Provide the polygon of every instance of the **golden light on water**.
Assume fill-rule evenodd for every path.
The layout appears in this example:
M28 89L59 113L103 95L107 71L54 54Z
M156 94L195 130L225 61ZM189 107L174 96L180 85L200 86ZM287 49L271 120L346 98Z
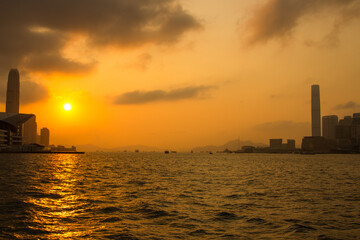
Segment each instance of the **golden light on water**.
M72 109L72 105L69 103L65 103L63 106L64 110L66 111L70 111Z
M79 156L69 155L54 155L48 158L48 164L53 170L49 172L49 179L40 185L38 189L43 193L43 197L39 198L28 198L27 202L37 207L32 213L33 214L34 222L44 227L44 231L49 232L49 239L61 239L68 238L73 239L92 233L93 229L90 227L91 223L86 223L88 227L84 230L80 230L76 228L77 225L71 220L81 216L85 205L79 200L85 197L76 191L77 183L82 180L82 173L78 171L77 166L79 160Z

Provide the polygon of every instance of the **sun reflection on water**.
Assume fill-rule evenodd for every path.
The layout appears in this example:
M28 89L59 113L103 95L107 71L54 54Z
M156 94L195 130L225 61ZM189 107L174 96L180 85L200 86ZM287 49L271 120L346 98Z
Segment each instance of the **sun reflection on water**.
M46 236L53 239L80 237L91 233L91 227L84 231L84 228L80 231L76 229L76 219L80 218L83 212L85 205L81 200L82 198L81 191L78 191L84 176L80 171L78 167L82 158L77 155L70 155L60 154L58 155L53 155L48 159L46 164L52 166L47 166L48 173L40 179L38 179L40 183L36 192L35 197L28 197L27 202L33 205L32 213L33 221L42 227L43 231L50 233L52 234Z

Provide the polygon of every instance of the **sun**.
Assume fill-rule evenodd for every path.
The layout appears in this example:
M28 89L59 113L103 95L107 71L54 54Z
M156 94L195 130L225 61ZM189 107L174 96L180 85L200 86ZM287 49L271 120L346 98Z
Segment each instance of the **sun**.
M72 105L69 103L65 103L63 106L64 110L66 111L70 111L72 109Z

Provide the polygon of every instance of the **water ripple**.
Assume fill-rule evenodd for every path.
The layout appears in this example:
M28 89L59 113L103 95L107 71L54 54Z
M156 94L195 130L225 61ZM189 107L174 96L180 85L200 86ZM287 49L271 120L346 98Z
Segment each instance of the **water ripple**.
M360 170L360 161L357 155L316 155L312 156L277 154L171 154L167 155L158 153L94 153L82 155L46 155L4 154L0 156L0 239L319 239L323 240L348 239L359 239L360 233Z

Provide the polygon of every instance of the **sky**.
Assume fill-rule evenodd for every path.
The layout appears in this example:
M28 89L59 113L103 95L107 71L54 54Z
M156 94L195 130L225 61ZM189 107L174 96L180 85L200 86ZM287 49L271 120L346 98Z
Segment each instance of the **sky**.
M74 145L92 144L103 147L113 147L133 145L146 145L164 149L189 150L196 146L221 144L236 139L265 143L271 138L296 139L298 146L302 137L310 134L310 89L312 84L320 84L321 108L322 115L337 115L341 118L360 111L360 0L142 0L133 1L123 0L18 0L10 1L0 0L0 29L2 36L0 40L0 107L5 111L6 82L10 68L19 68L21 83L20 113L35 113L39 130L43 127L50 128L51 144ZM66 112L63 108L64 103L71 103L73 109Z

